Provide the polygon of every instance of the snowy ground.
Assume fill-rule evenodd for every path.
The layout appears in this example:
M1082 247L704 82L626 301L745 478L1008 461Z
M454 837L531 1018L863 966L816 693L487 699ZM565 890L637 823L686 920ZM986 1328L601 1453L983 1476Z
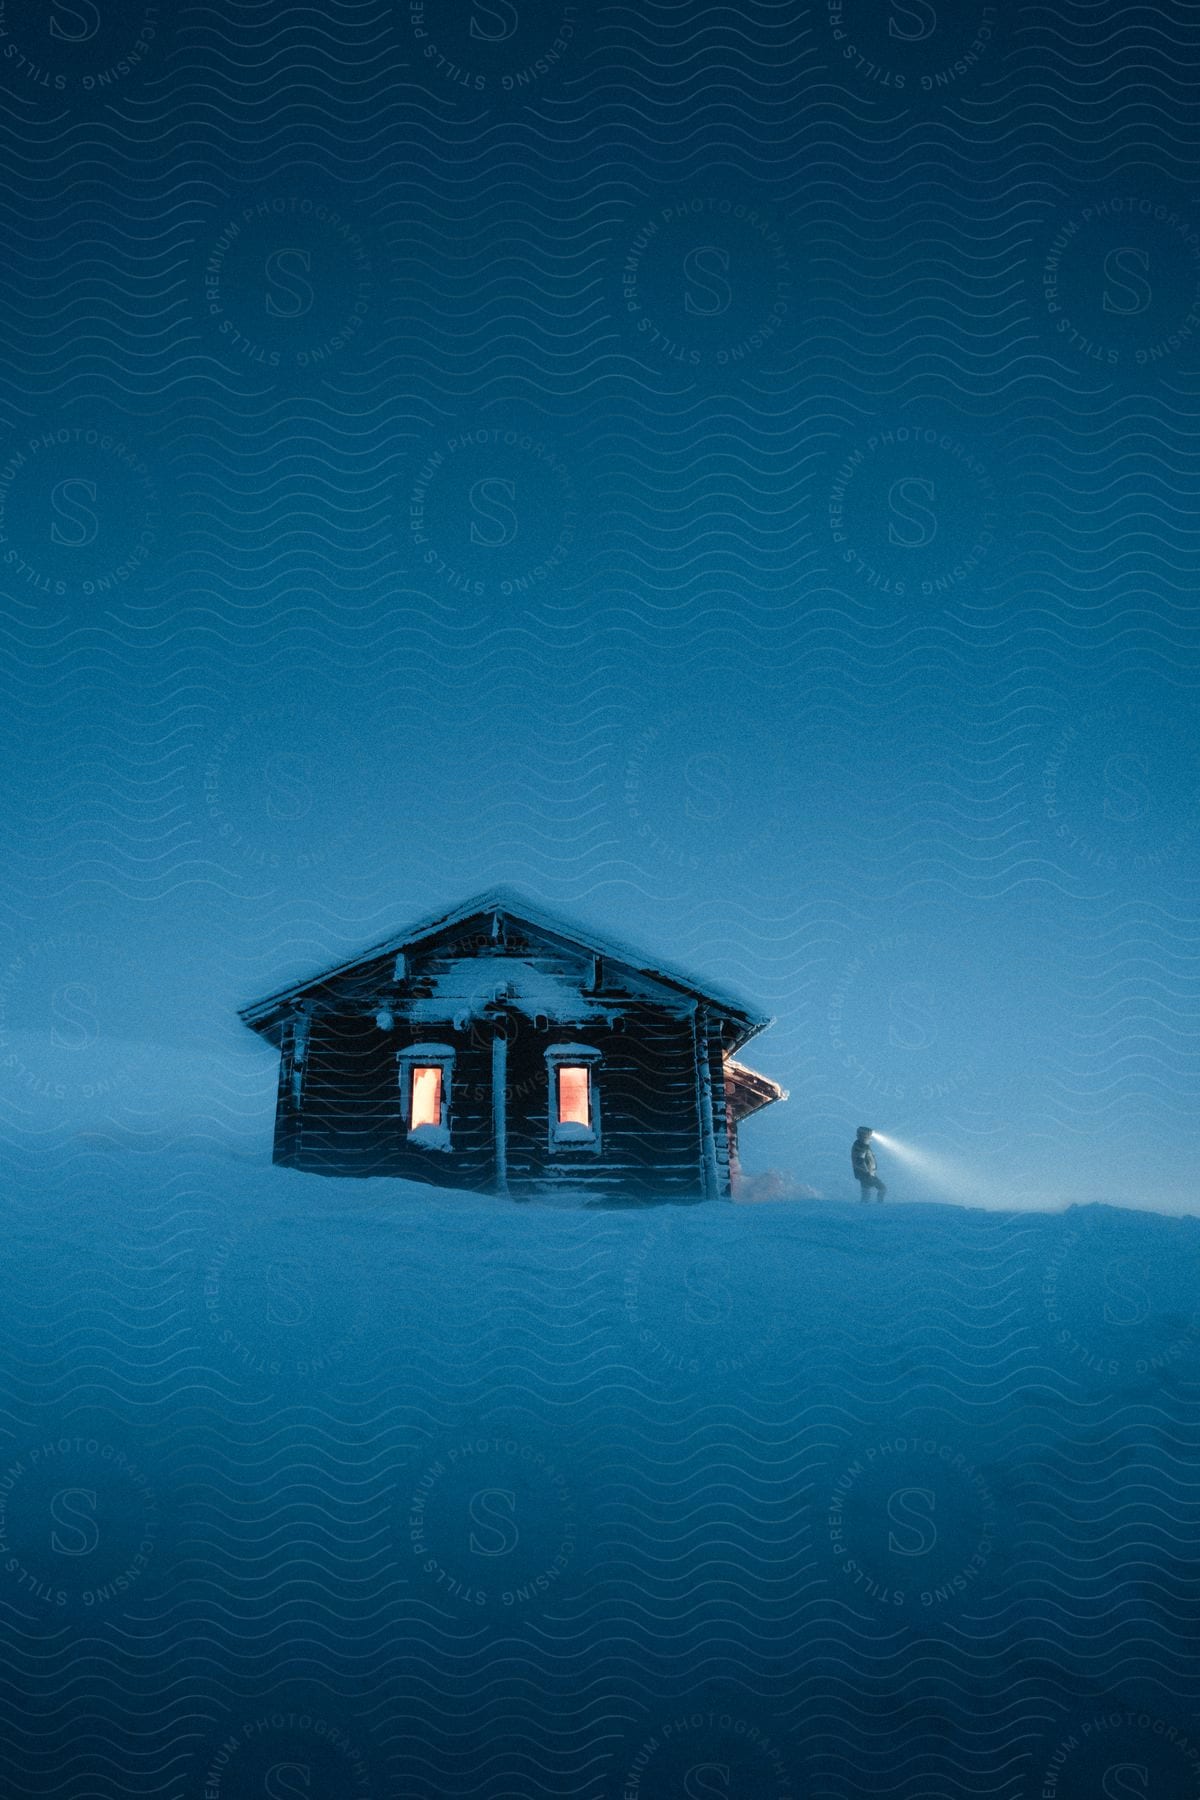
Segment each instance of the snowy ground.
M821 1202L588 1213L514 1205L388 1182L325 1182L187 1143L136 1152L100 1136L10 1159L5 1185L3 1457L0 1461L0 1780L5 1794L241 1796L638 1800L990 1796L1014 1800L1200 1796L1197 1532L1200 1527L1200 1222L1092 1206L1053 1214Z

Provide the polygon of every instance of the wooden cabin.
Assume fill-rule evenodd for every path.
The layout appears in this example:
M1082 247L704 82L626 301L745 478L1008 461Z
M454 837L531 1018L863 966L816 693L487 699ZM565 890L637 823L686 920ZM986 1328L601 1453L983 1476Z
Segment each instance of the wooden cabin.
M771 1022L733 996L546 911L505 890L492 890L366 949L359 956L242 1009L240 1018L281 1052L273 1160L286 1166L333 1175L383 1175L529 1198L567 1192L601 1202L732 1197L738 1178L738 1132L744 1118L786 1095L778 1085L734 1059L747 1041Z

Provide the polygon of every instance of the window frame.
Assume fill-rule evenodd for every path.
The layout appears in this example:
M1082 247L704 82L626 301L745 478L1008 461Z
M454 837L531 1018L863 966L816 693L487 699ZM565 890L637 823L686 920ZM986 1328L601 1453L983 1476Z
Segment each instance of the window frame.
M548 1081L548 1149L553 1154L576 1149L599 1154L601 1147L601 1117L598 1070L603 1061L602 1052L593 1046L576 1043L562 1043L549 1046L545 1052ZM560 1122L558 1118L559 1092L558 1072L562 1066L586 1068L588 1075L588 1098L590 1126L581 1128L577 1121Z
M406 1141L415 1148L449 1152L452 1148L452 1113L453 1071L456 1052L453 1046L442 1043L422 1042L406 1046L396 1052L401 1120L406 1132ZM439 1068L441 1075L441 1124L415 1127L411 1124L413 1075L417 1068Z

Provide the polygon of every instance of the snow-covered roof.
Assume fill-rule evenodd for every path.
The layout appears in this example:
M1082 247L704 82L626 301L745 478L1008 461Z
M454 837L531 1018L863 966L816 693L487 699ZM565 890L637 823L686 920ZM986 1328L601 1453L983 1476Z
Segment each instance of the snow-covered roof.
M726 1094L739 1120L769 1104L789 1098L787 1090L774 1081L730 1056L725 1057Z
M648 955L627 943L558 914L510 888L497 886L475 895L452 908L441 910L362 950L347 961L296 982L240 1010L239 1016L256 1030L270 1023L274 1014L297 997L369 963L410 951L475 917L499 914L515 923L614 962L634 972L681 991L716 1008L744 1028L743 1043L772 1020L727 989Z

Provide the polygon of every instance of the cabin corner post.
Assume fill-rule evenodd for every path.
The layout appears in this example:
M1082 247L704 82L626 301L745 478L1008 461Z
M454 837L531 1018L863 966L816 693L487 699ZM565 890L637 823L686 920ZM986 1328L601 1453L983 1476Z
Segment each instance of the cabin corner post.
M304 1080L311 1022L309 1006L296 1004L283 1025L280 1042L281 1046L276 1115L276 1138L274 1160L288 1165L300 1157L303 1141Z
M710 1056L708 1007L698 1004L694 1011L694 1044L697 1098L700 1128L702 1196L707 1199L719 1199L721 1192L718 1170L713 1109L714 1102Z
M502 1195L508 1193L507 1142L507 1086L508 1042L507 1027L504 1019L497 1019L492 1040L491 1079L492 1087L492 1111L495 1190Z
M731 1195L736 1196L741 1183L741 1170L737 1123L734 1117L727 1097L726 1102L726 1109L730 1187Z

